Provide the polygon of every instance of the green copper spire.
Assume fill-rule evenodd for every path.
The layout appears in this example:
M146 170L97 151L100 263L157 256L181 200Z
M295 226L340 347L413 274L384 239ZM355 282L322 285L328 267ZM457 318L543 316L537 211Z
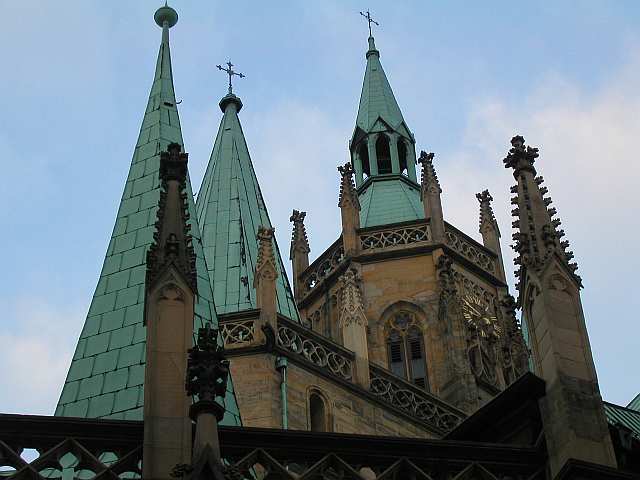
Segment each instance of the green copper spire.
M373 36L369 36L366 57L367 62L355 127L350 144L350 152L355 174L361 205L361 227L367 227L425 218L420 198L420 189L416 181L415 158L415 139L406 124L380 61L380 52L377 50ZM369 20L369 27L373 21L368 13L360 13Z
M272 227L258 182L238 116L242 103L236 95L229 93L220 102L220 108L224 112L207 169L196 202L197 218L202 230L204 251L213 287L217 311L221 314L256 308L256 292L253 286L258 249L256 237L260 226ZM277 244L274 239L279 275L277 279L277 306L280 314L297 321L299 317Z
M163 31L153 83L113 231L100 276L55 414L61 416L142 419L146 329L143 324L145 291L146 253L152 243L161 187L159 180L160 151L166 151L170 143L183 143L174 90L169 45L169 29L177 23L178 15L172 8L165 6L157 11L154 18ZM190 184L187 178L191 232L195 252L198 294L195 309L194 331L206 324L218 325L209 277L205 262ZM223 423L235 425L241 424L232 385L224 401L226 412Z
M386 123L388 127L395 130L404 129L403 133L410 138L408 130L404 124L404 119L380 61L380 52L376 49L374 37L368 37L369 48L366 54L367 63L363 85L356 122L356 126L360 128L365 132L371 132L378 120Z

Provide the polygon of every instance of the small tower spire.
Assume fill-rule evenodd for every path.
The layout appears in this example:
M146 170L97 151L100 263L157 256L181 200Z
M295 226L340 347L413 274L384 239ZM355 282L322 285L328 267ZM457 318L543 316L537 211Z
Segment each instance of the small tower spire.
M487 189L482 192L475 195L478 200L480 205L480 210L479 231L482 236L484 246L488 248L498 255L499 263L499 275L501 280L505 280L504 268L501 251L500 240L501 237L499 229L491 204L493 198Z
M221 313L234 313L257 308L254 274L256 270L256 260L254 243L260 226L271 227L268 209L263 197L240 120L239 113L243 106L241 99L233 93L227 93L218 103L223 114L219 125L206 171L199 189L196 205L198 222L202 229L204 253L212 281L217 272L225 271L226 282L217 282L215 298L216 306ZM272 244L275 250L277 273L277 312L298 323L299 317L292 291L275 238ZM234 65L229 61L226 68L219 68L231 78L241 76L236 72L230 73Z
M306 212L294 210L289 220L293 223L292 236L290 250L290 259L292 262L292 266L294 289L294 295L297 301L301 299L303 292L303 287L300 283L299 276L309 265L309 255L310 249L304 222Z
M429 219L434 242L444 242L444 223L441 199L442 192L433 163L434 154L421 151L419 161L422 165L421 188L421 194L424 210L425 218Z
M360 204L357 191L353 182L353 168L350 162L338 167L341 177L339 200L338 205L341 209L343 243L345 254L349 256L355 254L358 249L358 240L357 231L360 227Z
M379 25L368 12L360 12L361 16L367 20L369 29L368 46L366 53L366 69L363 82L355 127L350 143L351 160L354 167L356 184L359 188L365 184L365 178L370 181L366 182L367 187L377 181L409 180L409 182L399 182L384 187L387 192L391 189L396 190L398 199L402 199L397 205L397 221L406 221L411 214L413 199L417 199L415 140L404 119L380 60L380 53L377 49L371 29L372 24ZM363 226L370 226L367 218L363 218ZM360 189L361 197L366 192Z

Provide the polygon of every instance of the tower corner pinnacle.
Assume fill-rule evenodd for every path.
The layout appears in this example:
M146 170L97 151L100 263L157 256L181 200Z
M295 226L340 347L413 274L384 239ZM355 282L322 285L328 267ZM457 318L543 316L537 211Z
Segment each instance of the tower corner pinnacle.
M176 143L171 143L165 152L161 152L159 173L161 185L160 196L155 227L154 240L147 253L146 287L150 289L167 266L172 265L180 271L194 293L197 293L196 257L190 232L188 206L186 188L188 154L181 152L181 146Z

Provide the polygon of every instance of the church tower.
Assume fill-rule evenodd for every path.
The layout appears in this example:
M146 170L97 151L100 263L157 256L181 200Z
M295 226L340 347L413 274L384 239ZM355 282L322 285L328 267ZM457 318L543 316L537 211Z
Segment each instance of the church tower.
M349 146L351 162L339 168L340 191L338 205L341 211L342 229L340 237L314 261L309 264L306 230L300 235L304 213L294 212L294 232L291 246L296 300L303 320L316 332L352 351L356 360L355 382L375 393L389 391L388 382L391 377L425 394L433 395L453 406L470 413L496 395L527 369L527 352L506 285L500 245L500 233L491 208L489 192L479 193L482 245L444 220L441 186L436 173L433 153L422 152L418 158L423 171L419 182L416 173L416 141L405 120L383 68L374 38L370 35L366 55L366 67L355 127Z
M184 148L174 89L169 42L169 30L178 22L178 14L170 7L164 6L157 11L154 18L162 33L152 86L125 185L115 224L98 282L55 414L61 416L142 420L143 416L148 322L145 322L145 299L148 289L146 273L149 268L148 253L156 234L157 212L162 211L164 187L160 177L161 157L169 151L170 144L176 153ZM209 274L206 264L188 172L184 181L183 193L187 211L186 218L195 259L195 282L193 287L197 294L193 300L193 326L189 329L194 332L204 325L216 326L218 322ZM240 425L239 413L230 380L227 396L224 400L225 414L223 423L233 425Z

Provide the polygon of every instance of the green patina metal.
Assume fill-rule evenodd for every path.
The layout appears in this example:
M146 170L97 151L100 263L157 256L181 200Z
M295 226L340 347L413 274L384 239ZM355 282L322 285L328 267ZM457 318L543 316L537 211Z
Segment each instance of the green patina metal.
M169 28L177 22L177 14L169 7L164 7L156 13L155 20L163 29L153 84L103 267L55 414L59 416L93 417L142 420L146 329L143 322L145 292L146 254L152 242L160 193L159 170L160 153L171 143L183 143L174 90L169 45ZM194 332L207 323L217 325L213 296L196 217L190 182L187 180L191 230L197 261L198 293L195 309ZM226 412L222 423L230 425L240 425L240 418L232 383L230 378L227 395L223 401Z
M208 166L197 198L196 207L198 222L201 227L204 251L212 283L217 311L221 314L256 308L256 294L253 284L257 253L256 235L260 226L271 227L267 209L256 177L238 115L243 105L238 97L231 93L221 100L220 107L224 114L216 138ZM276 283L278 313L299 322L299 316L277 244L274 240L279 276Z
M635 410L639 412L640 412L640 394L638 394L627 406L627 408Z
M420 196L420 190L413 184L405 178L398 175L383 175L371 180L363 185L359 198L361 207L360 216L361 228L421 219L425 218L424 211Z
M629 429L634 437L640 441L640 411L634 409L613 404L605 401L603 402L605 414L608 422L613 425L619 424Z
M375 46L374 37L368 37L369 49L366 54L367 62L356 122L356 127L367 133L375 131L376 127L380 128L380 120L392 129L411 138L402 114L382 66L379 52Z
M425 218L420 196L420 189L416 182L415 173L415 150L413 136L407 126L380 61L380 56L372 36L368 38L369 48L366 54L367 63L356 121L356 125L351 142L353 155L358 144L365 142L375 143L376 135L383 133L394 139L402 138L407 146L408 164L407 175L400 175L398 163L392 165L393 174L379 174L376 166L372 165L370 174L364 184L356 177L361 207L360 220L362 228ZM374 153L375 147L369 146L369 152ZM373 163L373 154L368 160Z

